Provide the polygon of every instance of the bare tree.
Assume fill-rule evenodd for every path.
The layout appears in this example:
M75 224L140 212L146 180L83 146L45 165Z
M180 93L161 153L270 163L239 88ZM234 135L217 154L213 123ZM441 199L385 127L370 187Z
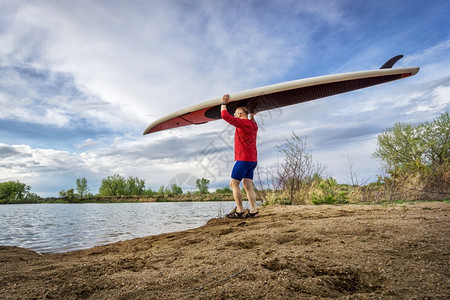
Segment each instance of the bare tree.
M319 163L313 163L312 154L307 151L306 142L307 138L302 139L293 132L291 138L286 140L286 144L282 146L277 146L278 151L284 155L284 161L280 163L274 168L266 168L257 172L257 177L258 185L261 189L269 187L274 192L284 194L289 203L303 203L309 198L309 191L312 187L315 180L320 178L326 167Z

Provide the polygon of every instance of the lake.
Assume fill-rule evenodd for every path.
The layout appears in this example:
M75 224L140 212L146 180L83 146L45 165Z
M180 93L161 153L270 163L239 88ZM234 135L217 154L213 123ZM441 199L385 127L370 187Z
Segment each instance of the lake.
M73 251L130 239L152 235L186 230L202 226L210 219L220 217L234 208L235 204L231 200L221 202L143 203L86 204L36 204L0 205L0 245L17 246L43 253L53 253Z

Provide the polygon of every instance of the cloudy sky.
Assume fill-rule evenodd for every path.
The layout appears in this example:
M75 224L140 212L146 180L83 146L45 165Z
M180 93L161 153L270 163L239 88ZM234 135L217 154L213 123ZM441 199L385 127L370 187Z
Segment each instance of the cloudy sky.
M231 128L221 121L143 136L142 132L149 123L176 110L231 93L285 81L330 74L379 68L388 59L398 54L406 55L395 67L420 66L421 70L416 76L379 86L260 114L256 116L260 127L258 141L259 167L273 166L281 157L277 150L293 132L302 137L307 136L307 145L315 160L327 166L325 173L344 183L350 180L349 161L360 181L372 181L380 171L381 163L371 157L376 147L377 135L397 122L415 123L432 120L450 108L450 2L445 0L303 1L182 1L126 1L112 0L82 1L45 0L37 1L1 0L0 9L0 181L18 180L31 186L33 192L43 196L57 196L59 191L73 187L77 178L86 177L92 193L97 193L102 179L110 175L135 176L145 180L147 188L157 189L174 181L186 189L191 184L188 178L208 178L211 188L226 187L232 165Z

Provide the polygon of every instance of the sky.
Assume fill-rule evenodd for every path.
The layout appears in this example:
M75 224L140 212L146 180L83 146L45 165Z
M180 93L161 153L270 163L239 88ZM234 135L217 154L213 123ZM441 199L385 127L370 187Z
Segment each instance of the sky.
M442 0L306 1L250 1L190 1L48 0L35 1L1 0L0 9L0 182L17 180L30 186L32 192L44 197L58 196L59 191L75 187L77 178L86 178L91 193L96 194L103 178L115 174L145 179L146 187L156 190L162 185L178 184L185 191L195 188L194 178L210 179L210 190L227 186L233 162L232 136L233 128L222 120L142 136L148 124L174 111L221 96L280 82L331 74L376 69L394 55L405 55L394 67L421 67L418 75L382 85L258 114L258 168L275 167L283 158L278 150L294 133L307 140L307 148L315 161L326 166L324 175L333 177L342 183L352 183L350 174L355 173L359 183L375 181L382 172L382 163L372 157L377 145L377 136L397 122L418 123L432 120L450 109L450 1Z

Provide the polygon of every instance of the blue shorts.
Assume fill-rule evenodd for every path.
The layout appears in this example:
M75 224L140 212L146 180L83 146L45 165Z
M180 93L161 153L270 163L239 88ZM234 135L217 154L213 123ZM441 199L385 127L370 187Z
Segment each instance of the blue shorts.
M253 180L254 169L256 168L257 164L257 162L243 161L236 161L233 168L231 175L231 178L240 181L244 178L252 179Z

